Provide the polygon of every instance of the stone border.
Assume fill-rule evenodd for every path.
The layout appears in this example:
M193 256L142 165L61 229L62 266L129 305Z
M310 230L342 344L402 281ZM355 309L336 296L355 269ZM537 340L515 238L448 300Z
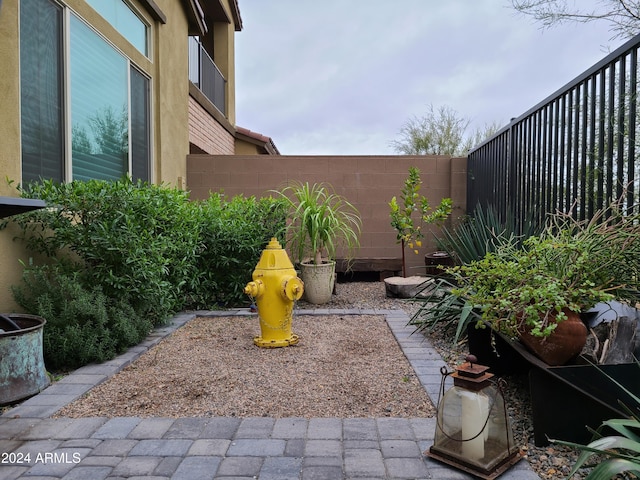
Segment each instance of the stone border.
M248 316L258 316L247 309L232 309L230 310L182 312L173 317L164 325L155 329L144 341L113 359L100 364L90 364L77 369L59 381L53 383L38 394L22 402L17 406L4 412L3 417L40 418L49 418L66 405L76 400L95 386L105 381L132 363L162 340L194 318L201 316L211 317ZM403 310L361 309L318 309L296 309L294 315L383 315L393 334L433 404L437 405L441 379L440 368L447 365L427 340L418 335L412 335L414 329L408 326L409 318Z

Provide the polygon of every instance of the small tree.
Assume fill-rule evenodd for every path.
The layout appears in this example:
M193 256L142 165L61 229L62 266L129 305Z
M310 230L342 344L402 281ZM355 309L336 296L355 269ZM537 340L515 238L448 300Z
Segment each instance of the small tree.
M403 276L406 277L405 245L412 249L418 255L418 248L422 245L421 239L425 237L421 227L425 223L434 223L444 221L451 212L453 201L449 198L443 198L439 206L432 210L427 198L419 194L422 183L419 170L415 167L409 167L409 175L402 190L401 199L402 209L395 196L389 201L391 224L397 233L397 243L401 243L402 253L402 266ZM419 224L414 223L413 215L417 211L419 215Z
M407 155L438 155L465 156L469 150L498 131L499 125L495 123L487 125L483 128L469 134L468 130L471 120L461 116L454 110L446 105L435 109L433 105L429 105L427 113L420 117L414 116L403 125L399 133L400 139L391 142L391 146L396 153Z

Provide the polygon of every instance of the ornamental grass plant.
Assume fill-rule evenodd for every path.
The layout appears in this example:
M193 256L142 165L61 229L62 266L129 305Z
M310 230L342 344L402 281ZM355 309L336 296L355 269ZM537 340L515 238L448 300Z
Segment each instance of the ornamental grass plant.
M321 264L324 258L332 261L336 259L336 253L340 250L346 260L352 259L360 244L360 236L362 223L358 209L344 197L336 193L331 185L324 183L295 182L279 190L272 191L285 200L288 206L288 218L289 222L286 229L286 243L296 262L302 262L309 258L316 265Z

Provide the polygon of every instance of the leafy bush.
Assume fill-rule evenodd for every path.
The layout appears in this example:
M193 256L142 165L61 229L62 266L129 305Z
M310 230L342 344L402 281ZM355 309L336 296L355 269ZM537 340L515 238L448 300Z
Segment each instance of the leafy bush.
M82 273L58 263L37 267L31 266L26 269L23 278L23 285L11 287L17 302L30 313L41 316L47 320L43 333L43 347L44 359L48 369L59 371L70 368L75 368L93 362L100 362L110 359L127 348L138 343L146 337L152 328L151 322L144 317L137 314L124 299L108 298L98 284L90 288L86 278L82 279Z
M115 182L93 181L59 184L49 181L31 185L25 195L42 199L52 207L16 217L16 221L23 230L28 248L57 259L66 258L71 251L77 262L77 266L88 278L88 285L100 285L104 294L110 298L126 300L138 314L150 316L154 323L160 323L170 314L183 307L187 279L198 276L192 259L201 251L198 219L187 193L174 189L134 182L124 178Z
M243 290L265 246L272 236L282 236L286 221L286 206L284 200L246 198L239 196L229 200L223 194L214 194L204 202L190 201L186 192L161 186L156 186L123 178L117 182L93 181L58 184L48 181L31 185L22 195L43 199L50 207L11 218L20 228L28 249L48 257L51 265L26 267L22 284L13 288L15 299L27 312L45 317L45 355L49 368L73 367L110 358L123 349L137 343L155 326L177 311L186 308L212 308L218 305L238 304L246 300Z
M29 186L23 195L43 199L51 207L13 218L22 229L28 249L56 259L71 257L76 260L76 269L85 273L90 285L100 285L107 297L126 299L139 314L150 315L156 324L172 313L183 308L210 308L218 304L232 304L244 301L243 287L250 277L264 247L273 236L282 237L286 222L286 207L284 199L235 197L229 200L222 194L214 193L206 201L190 201L186 192L161 186L156 186L123 178L117 182L93 181L62 184L47 181Z
M457 264L462 265L473 264L480 261L496 250L508 248L520 249L524 240L541 231L541 226L526 221L524 233L518 236L515 218L508 214L505 219L501 218L493 207L484 208L479 204L471 216L453 228L442 227L442 238L437 239L438 247L450 254ZM419 306L408 324L416 327L416 331L428 334L438 326L446 332L452 332L452 341L454 345L465 336L469 325L478 322L481 318L481 311L467 299L456 294L456 278L450 275L450 269L443 269L443 276L434 283L428 282L423 290L411 300Z
M637 238L640 234L640 214L623 215L617 201L597 211L590 220L576 221L571 214L558 213L548 216L544 226L528 221L522 235L517 235L514 221L510 216L503 222L492 209L477 209L475 218L452 231L444 231L447 248L461 265L445 270L452 277L451 281L437 283L430 295L415 299L422 304L410 322L417 330L428 332L437 324L449 328L455 327L455 342L465 330L468 324L482 315L479 324L487 324L507 335L516 335L519 325L525 323L532 327L532 334L542 336L550 334L556 326L555 319L564 319L563 308L577 312L588 309L597 302L615 299L634 305L640 300L639 270L640 248Z
M482 321L496 331L514 337L518 336L526 326L534 336L547 337L554 331L558 322L566 319L566 309L578 313L592 308L596 303L614 300L608 284L595 283L593 274L599 266L590 262L591 245L579 238L570 236L564 239L531 237L524 241L524 249L520 250L510 245L503 245L494 252L488 253L483 259L450 269L450 273L454 274L459 286L451 292L478 307L482 313Z
M201 233L201 240L204 247L197 259L198 284L191 290L190 308L212 308L217 305L236 305L246 301L246 296L243 292L243 288L249 280L264 248L272 237L282 238L286 223L286 203L282 199L245 197L237 196L228 201L223 194L212 194L209 199L199 203L199 216L202 224Z

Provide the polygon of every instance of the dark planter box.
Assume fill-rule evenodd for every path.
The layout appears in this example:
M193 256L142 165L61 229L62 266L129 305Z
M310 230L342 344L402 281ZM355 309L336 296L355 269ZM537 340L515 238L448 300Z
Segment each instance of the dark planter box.
M478 363L489 367L491 372L497 375L503 375L525 373L529 370L530 365L511 345L503 336L496 334L489 328L475 328L475 322L469 325L467 332L469 352L477 358Z
M494 334L494 345L491 344L491 330L487 328L478 330L472 325L469 330L469 351L478 358L479 363L489 366L493 372L498 375L528 372L534 431L534 442L536 446L545 446L552 439L581 443L587 443L593 438L587 427L598 428L605 420L628 417L622 405L633 407L638 405L629 395L606 376L607 374L636 396L640 396L640 368L634 363L595 366L586 364L576 364L551 367L534 356L519 342L510 340L498 334Z
M550 439L562 440L585 444L592 440L592 435L587 427L598 428L605 420L629 417L622 405L626 405L630 408L635 406L636 402L621 388L604 375L603 371L636 396L640 395L640 370L636 364L620 364L618 365L601 365L597 367L590 365L573 365L541 368L536 366L530 370L529 379L533 413L534 441L537 446L546 445Z

